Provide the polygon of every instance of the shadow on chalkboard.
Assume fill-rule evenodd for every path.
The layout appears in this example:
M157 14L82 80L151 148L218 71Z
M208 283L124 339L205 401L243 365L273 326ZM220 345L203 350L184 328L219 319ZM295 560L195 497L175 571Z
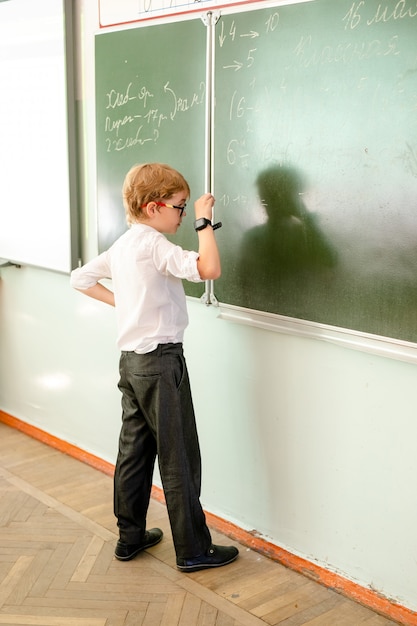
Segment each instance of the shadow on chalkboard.
M294 168L287 166L274 165L259 173L256 182L259 199L265 210L266 222L256 226L245 233L241 243L238 273L242 294L249 308L268 310L274 310L278 307L280 313L284 315L300 317L311 313L312 304L316 303L317 315L323 306L325 297L334 279L333 271L337 264L337 255L334 248L320 229L316 217L308 211L303 201L305 186L302 174Z

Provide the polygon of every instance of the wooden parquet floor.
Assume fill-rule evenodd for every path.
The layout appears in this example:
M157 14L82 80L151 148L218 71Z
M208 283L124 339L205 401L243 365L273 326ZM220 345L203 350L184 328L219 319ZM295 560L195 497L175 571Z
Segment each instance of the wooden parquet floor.
M281 565L242 546L238 560L227 567L185 575L176 569L174 553L165 506L152 500L149 513L149 526L160 526L166 535L161 543L129 562L119 562L114 557L117 530L112 511L112 479L101 472L5 425L0 423L0 625L17 626L252 626L390 626L393 622ZM216 543L231 544L231 540L213 531L213 538Z

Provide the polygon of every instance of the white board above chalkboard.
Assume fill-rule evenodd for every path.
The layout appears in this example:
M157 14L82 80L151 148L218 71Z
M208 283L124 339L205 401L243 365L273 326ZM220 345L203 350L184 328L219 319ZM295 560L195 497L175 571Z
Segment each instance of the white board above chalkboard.
M99 0L99 20L101 28L126 25L141 21L151 20L151 19L195 13L199 13L202 11L213 11L228 5L236 6L238 4L244 5L249 4L254 5L257 1L267 5L267 0L222 0L183 0L120 0L116 2L113 0ZM299 0L289 0L292 1L301 1Z
M54 0L11 0L0 3L0 83L2 87L2 96L0 100L0 167L1 174L0 197L0 257L20 264L31 265L63 272L70 271L75 262L77 234L74 226L75 216L72 210L73 178L71 174L73 146L72 135L74 130L72 104L73 98L68 87L72 74L68 72L69 58L67 36L70 25L66 17L65 2Z

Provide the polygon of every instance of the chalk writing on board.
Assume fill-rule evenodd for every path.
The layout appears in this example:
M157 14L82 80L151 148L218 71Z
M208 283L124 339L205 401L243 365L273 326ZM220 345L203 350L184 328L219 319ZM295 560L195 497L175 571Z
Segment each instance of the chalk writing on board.
M370 40L342 41L323 46L323 42L311 34L299 35L288 49L287 63L273 73L277 85L272 89L267 85L257 85L256 70L258 56L265 61L264 42L275 33L275 42L279 42L281 20L278 11L272 11L263 22L263 28L244 28L235 18L228 22L224 20L219 24L218 44L221 49L227 45L229 51L224 58L228 60L222 64L223 72L234 74L245 72L245 77L237 83L238 87L230 93L228 121L231 126L231 135L224 148L223 157L228 166L244 170L272 160L287 163L289 146L284 143L282 134L276 141L269 137L264 143L256 129L262 116L269 117L271 111L278 111L285 108L288 98L297 98L299 88L294 77L294 69L337 64L348 65L364 63L371 59L395 57L401 54L401 41L399 36L391 32ZM363 92L369 96L369 102L383 101L387 104L396 99L403 90L402 79L389 93L381 94L379 83L375 84L368 75L361 70L334 85L321 78L320 84L311 86L312 93L334 95L341 93ZM392 18L385 12L385 19L402 19L413 16L411 11L398 9ZM350 18L360 22L361 3L353 3ZM230 197L224 194L220 201L224 203L230 202ZM362 21L366 29L373 20ZM407 162L412 163L408 151ZM339 16L342 22L347 18ZM294 145L291 149L294 159Z
M169 125L175 122L176 118L184 115L193 108L203 106L205 101L205 83L201 82L195 88L191 87L186 93L180 92L168 80L154 92L147 86L131 81L121 89L111 88L104 96L106 115L104 121L104 139L107 152L119 152L138 146L142 146L150 142L157 143L163 132L168 131ZM152 106L154 102L158 103L157 108Z
M222 71L233 76L239 74L246 75L238 88L232 91L228 107L228 121L231 125L232 133L227 143L222 157L228 166L246 170L259 161L264 161L270 158L275 150L270 141L264 143L259 139L254 142L253 135L256 124L255 120L268 113L269 94L266 85L259 89L257 76L258 54L262 52L264 43L272 37L276 44L279 40L280 14L276 9L268 13L261 26L242 29L237 20L233 19L228 23L223 19L218 26L218 46L223 49L227 46L228 52L225 57L230 56L228 60L222 64ZM225 207L234 204L247 205L248 199L245 194L235 193L231 194L227 193L220 196L217 201ZM286 85L281 83L284 91Z
M236 38L241 39L245 38L252 39L258 38L261 34L259 32L251 29L242 33L238 33L235 22L233 19L229 29L226 30L224 20L220 24L220 31L218 37L220 47L222 47L229 37L234 42ZM279 23L279 13L276 11L270 15L265 22L265 31L267 34L276 30Z
M334 46L328 45L324 47L315 48L313 39L310 35L301 37L294 50L296 58L298 58L303 67L309 67L313 65L336 63L348 64L356 60L361 61L384 56L385 57L400 54L399 45L399 38L395 35L386 40L376 39L365 42L357 42L353 43L348 41Z
M361 2L353 2L349 10L342 20L345 21L345 29L355 29L359 24L364 23L369 26L383 22L385 23L393 20L394 21L417 17L417 8L412 2L408 2L405 0L399 0L392 9L392 4L381 3L377 6L375 14L370 18L364 20L361 14L361 10L363 9L365 4L364 0L359 1Z

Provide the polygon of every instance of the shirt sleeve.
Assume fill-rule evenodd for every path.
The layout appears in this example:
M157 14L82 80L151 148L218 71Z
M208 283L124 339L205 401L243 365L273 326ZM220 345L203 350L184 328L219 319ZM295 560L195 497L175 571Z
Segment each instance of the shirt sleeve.
M104 252L81 267L71 271L70 282L71 287L84 290L94 286L102 279L107 278L111 278L111 272L108 260L108 253Z
M197 261L199 254L195 251L190 251L184 250L179 246L172 243L163 236L156 239L156 244L153 249L153 260L158 271L164 274L174 276L181 279L185 279L191 282L202 282L197 267Z

